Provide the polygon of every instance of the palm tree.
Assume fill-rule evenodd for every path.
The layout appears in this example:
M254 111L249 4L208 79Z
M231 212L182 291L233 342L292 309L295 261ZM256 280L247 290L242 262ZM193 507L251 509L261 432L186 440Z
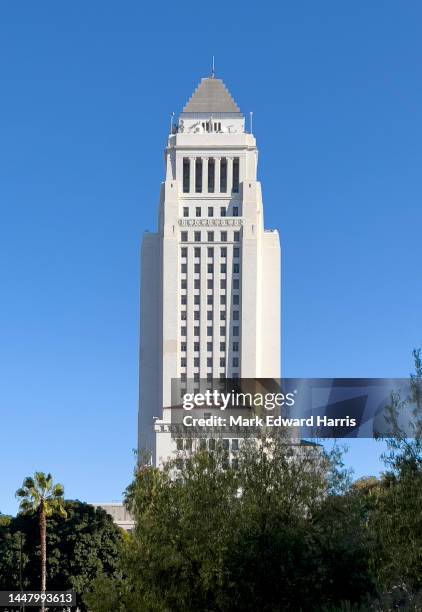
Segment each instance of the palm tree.
M53 484L53 480L50 473L46 475L42 472L35 472L34 477L26 477L21 488L16 491L16 497L21 499L20 504L20 511L25 514L38 514L39 520L41 551L41 590L43 594L46 590L46 526L47 518L54 513L58 513L65 519L67 515L64 506L64 487L60 484Z

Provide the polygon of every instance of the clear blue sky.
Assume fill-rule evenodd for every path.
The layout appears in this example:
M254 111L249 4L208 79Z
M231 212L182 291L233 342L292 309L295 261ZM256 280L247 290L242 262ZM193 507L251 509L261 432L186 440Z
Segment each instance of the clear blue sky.
M283 363L285 376L403 376L411 370L411 349L422 343L421 315L422 297L422 208L422 7L420 2L289 1L276 3L182 3L98 2L2 2L0 9L0 464L0 512L15 511L14 491L33 470L50 470L66 487L66 496L91 501L118 500L131 477L137 425L139 252L142 232L155 229L159 188L163 173L162 152L172 111L179 112L202 76L208 76L212 53L216 56L217 75L222 77L245 114L254 111L254 130L260 149L259 175L263 185L266 225L280 230L283 250ZM355 444L347 457L358 475L379 471L379 445L365 441Z

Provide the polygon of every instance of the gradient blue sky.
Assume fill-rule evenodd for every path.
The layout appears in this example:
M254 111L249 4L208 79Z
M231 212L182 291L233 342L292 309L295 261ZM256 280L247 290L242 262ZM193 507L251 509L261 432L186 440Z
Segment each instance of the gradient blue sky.
M154 229L170 112L178 113L200 79L209 73L211 57L215 53L217 76L222 77L244 113L254 112L254 130L260 150L259 176L262 182L267 227L280 229L283 252L283 367L285 376L404 376L411 370L411 349L421 344L422 110L422 6L420 2L382 2L294 1L274 3L177 3L103 2L1 2L0 18L0 512L15 511L14 492L25 476L36 470L49 470L65 485L67 497L91 501L118 500L131 477L137 425L139 252L142 231ZM353 444L347 459L358 475L379 472L379 446L370 440Z

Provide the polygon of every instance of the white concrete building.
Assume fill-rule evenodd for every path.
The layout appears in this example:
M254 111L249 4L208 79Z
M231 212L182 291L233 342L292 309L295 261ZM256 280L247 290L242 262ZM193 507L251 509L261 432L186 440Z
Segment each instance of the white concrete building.
M153 464L158 465L176 451L176 442L170 434L171 379L192 380L219 378L280 378L280 248L278 231L265 230L261 186L257 178L258 152L254 135L245 131L245 119L222 81L213 77L202 79L184 108L168 139L165 151L165 176L161 186L157 233L145 233L142 244L141 263L140 387L138 447L151 451Z

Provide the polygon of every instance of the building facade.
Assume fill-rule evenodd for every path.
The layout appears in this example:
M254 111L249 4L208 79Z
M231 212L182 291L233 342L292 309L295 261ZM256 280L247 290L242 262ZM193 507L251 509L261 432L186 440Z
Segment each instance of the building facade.
M170 419L172 378L195 385L205 380L228 378L280 378L280 248L278 231L265 230L261 186L257 178L258 151L253 134L245 130L245 118L221 80L212 76L202 80L185 106L176 125L172 126L165 151L165 177L161 185L157 233L144 233L141 251L140 391L139 398L138 446L141 460L146 450L158 466L177 450L176 442L170 434Z

